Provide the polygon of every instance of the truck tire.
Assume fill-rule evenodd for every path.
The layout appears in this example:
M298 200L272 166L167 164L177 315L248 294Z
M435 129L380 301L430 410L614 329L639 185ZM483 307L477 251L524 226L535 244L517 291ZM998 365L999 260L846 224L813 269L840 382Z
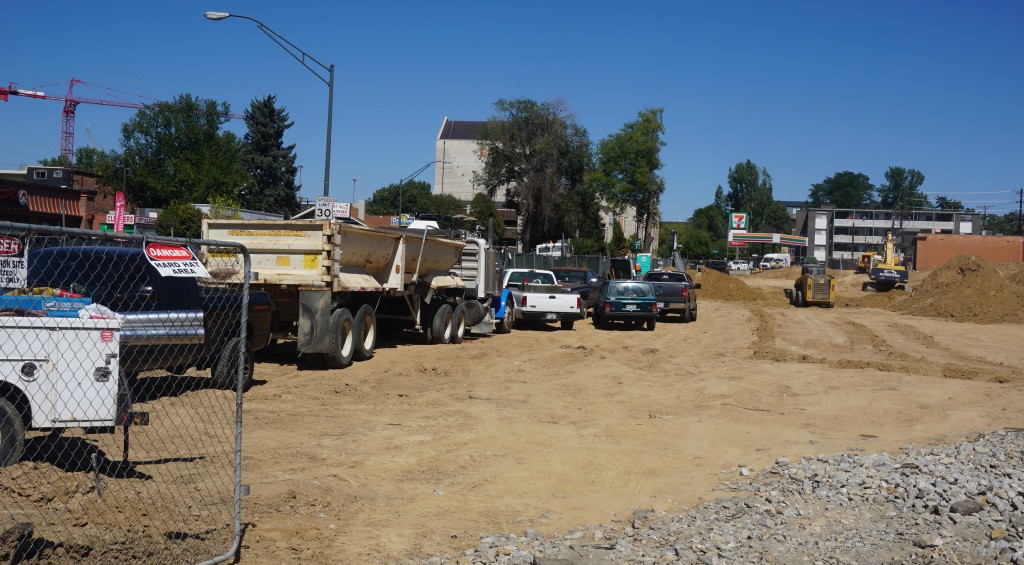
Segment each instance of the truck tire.
M657 320L655 318L651 318L646 321L646 330L649 331L654 331L655 329ZM688 316L687 314L687 318L688 320Z
M466 302L460 302L453 310L451 325L451 336L450 343L455 344L461 343L466 332Z
M692 319L692 311L690 307L688 306L682 314L681 318L683 323L688 323L693 320Z
M328 368L337 369L344 368L351 364L355 348L355 336L353 330L354 322L350 310L341 308L332 313L330 320L329 351L323 357Z
M797 289L794 294L794 302L795 306L799 307L803 307L806 305L805 303L803 291Z
M221 350L217 360L212 369L212 377L216 388L224 390L235 390L237 385L240 347L244 347L245 364L244 371L243 391L247 391L252 385L254 363L252 345L237 337L231 339Z
M501 319L498 320L495 326L495 333L500 334L508 334L512 330L509 320L511 313L514 309L510 305L506 305L505 316Z
M369 305L363 305L357 311L353 320L354 349L353 356L354 360L359 361L367 360L373 357L377 336L377 326L375 314L373 308Z
M698 311L696 307L696 305L691 312L689 318L690 322L693 322L697 320Z
M445 344L450 343L452 334L452 325L453 313L451 305L447 304L442 304L434 313L431 325L431 344Z
M574 326L574 320L563 320L560 322L560 326L562 330L572 330Z
M0 467L5 467L16 464L20 461L24 449L25 433L24 424L21 415L13 404L4 399L0 399Z

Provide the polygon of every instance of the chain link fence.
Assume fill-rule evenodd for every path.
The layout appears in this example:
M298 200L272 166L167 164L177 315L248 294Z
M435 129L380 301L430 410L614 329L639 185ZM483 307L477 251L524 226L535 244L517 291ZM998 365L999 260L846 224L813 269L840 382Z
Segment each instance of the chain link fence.
M217 562L233 557L241 538L241 411L243 391L252 384L253 346L264 335L252 327L264 313L269 318L269 302L249 298L249 256L239 244L105 233L0 222L0 547L0 563L180 563Z

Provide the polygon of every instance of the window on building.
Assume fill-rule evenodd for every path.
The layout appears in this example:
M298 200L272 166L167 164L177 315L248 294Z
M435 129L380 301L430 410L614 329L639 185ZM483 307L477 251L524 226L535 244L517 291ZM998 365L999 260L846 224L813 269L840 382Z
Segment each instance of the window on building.
M53 171L53 177L56 178L61 178L63 175L63 171L57 170L58 171Z
M46 173L48 172L44 170L36 170L34 171L33 172L33 178L37 180L45 180L47 177Z

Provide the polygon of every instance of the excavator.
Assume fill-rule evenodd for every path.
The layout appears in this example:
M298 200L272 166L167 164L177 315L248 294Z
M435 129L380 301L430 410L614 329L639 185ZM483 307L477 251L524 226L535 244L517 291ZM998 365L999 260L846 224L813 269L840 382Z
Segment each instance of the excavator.
M909 273L906 266L902 264L895 251L895 247L891 230L886 235L882 253L872 257L868 272L869 280L864 282L862 286L862 291L886 292L894 289L904 291L909 278Z

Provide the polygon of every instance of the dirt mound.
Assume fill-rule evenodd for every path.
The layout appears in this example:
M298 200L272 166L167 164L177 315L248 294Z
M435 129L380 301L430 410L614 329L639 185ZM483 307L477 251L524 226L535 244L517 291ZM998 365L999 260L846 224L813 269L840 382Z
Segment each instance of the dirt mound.
M693 273L695 282L700 282L702 286L698 293L698 297L721 300L768 302L772 301L768 294L750 287L737 276L727 275L711 269L706 269L699 273Z
M784 279L795 280L801 275L801 268L798 266L791 266L779 269L775 269L764 271L756 271L750 274L762 279Z
M1024 272L1020 264L1010 265L997 265L975 257L962 255L956 257L935 270L916 286L910 296L892 303L889 308L893 310L917 315L979 323L1024 323L1021 314L1024 310Z

